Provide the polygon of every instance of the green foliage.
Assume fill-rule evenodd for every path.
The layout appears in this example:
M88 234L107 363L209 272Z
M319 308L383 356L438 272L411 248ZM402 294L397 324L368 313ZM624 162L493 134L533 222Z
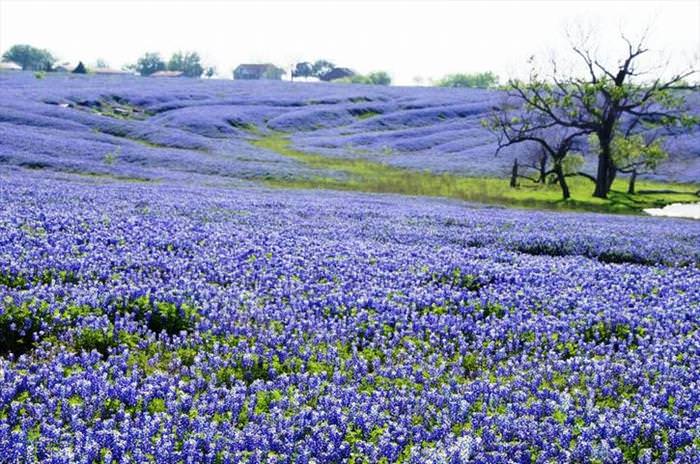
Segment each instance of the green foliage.
M466 289L472 291L478 291L483 285L479 278L472 274L463 273L460 268L454 268L451 272L440 274L433 274L433 281L437 283L446 284L455 287Z
M2 61L11 61L21 66L23 70L40 71L50 71L56 60L50 52L44 49L40 49L26 44L19 44L13 46L2 55Z
M156 72L166 70L166 64L161 57L159 53L155 52L146 52L143 56L139 58L134 68L140 75L145 76L149 76Z
M479 358L476 353L470 353L463 356L461 364L465 374L468 377L473 375L481 369L481 362Z
M376 85L391 85L391 78L387 72L383 71L375 71L367 75L367 78L371 84Z
M347 77L333 80L333 82L340 83L360 84L371 85L391 85L391 78L387 72L383 71L377 71L366 75L355 74L355 75Z
M618 168L623 169L627 169L635 167L651 171L655 170L661 162L668 158L668 154L662 146L663 140L657 139L647 143L641 134L626 137L620 136L614 138L611 147L613 160Z
M375 111L369 110L365 110L363 111L355 112L354 114L357 119L362 120L371 118L380 114L382 114ZM351 113L352 115L352 110Z
M237 425L240 429L244 427L248 424L250 416L249 407L249 401L250 400L246 399L241 407L239 414L237 418Z
M497 303L492 303L490 302L482 305L482 304L477 302L475 305L475 309L480 310L484 318L487 318L494 315L498 320L504 317L506 313L506 309L501 305Z
M103 158L104 163L108 165L113 165L117 160L121 151L121 147L119 147L114 150L110 152L107 153Z
M135 313L137 319L146 320L148 328L153 331L158 333L164 330L171 335L190 330L199 316L195 308L187 304L176 305L170 302L161 302L152 300L149 296L143 296L126 304L122 309L125 312L131 312Z
M258 415L267 413L269 412L271 403L282 400L283 396L282 392L278 390L272 390L270 391L258 391L256 394L256 400L254 412Z
M178 51L172 55L167 65L167 69L171 71L181 71L186 77L200 77L204 71L199 54L193 51L187 52Z
M691 69L675 75L666 80L659 76L649 76L648 82L642 82L635 70L639 57L648 51L643 39L635 44L627 41L626 53L617 61L625 66L606 68L601 62L596 51L580 43L572 49L590 71L585 76L559 73L555 67L553 76L542 77L537 68L533 67L528 82L513 80L509 82L510 96L521 102L529 115L543 128L565 128L578 131L573 133L573 138L592 133L597 140L598 164L593 197L606 199L611 192L617 169L633 174L628 192L634 194L634 182L638 168L654 169L665 156L659 144L646 143L636 137L620 141L626 137L618 132L621 121L631 121L633 127L639 123L646 127L667 128L688 128L699 120L687 111L684 104L686 94L682 79L693 73Z
M306 62L301 62L296 64L292 71L292 77L310 77L314 75L314 67L312 63Z
M270 379L270 363L256 358L249 363L245 363L240 359L233 365L220 368L215 374L215 378L218 384L228 386L232 386L236 380L240 380L244 382L248 385L252 384L255 380L262 380L266 381Z
M95 350L103 356L107 356L110 348L116 347L118 343L114 336L114 330L110 323L110 327L101 329L85 328L74 338L74 346L76 350L89 352Z
M11 273L0 273L0 285L12 288L24 288L27 284L27 280L25 277Z
M197 354L197 350L192 348L183 347L177 349L176 353L183 365L189 367L193 365Z
M148 412L152 414L163 413L167 410L164 399L159 398L153 398L149 403L147 408Z
M616 180L608 199L590 198L590 180L574 176L569 181L572 199L562 201L559 187L539 184L528 185L514 190L499 178L467 177L409 170L359 158L351 159L336 158L300 151L291 147L289 139L282 133L271 133L254 142L255 146L270 150L303 163L316 169L345 174L342 179L332 176L307 179L287 179L275 178L267 180L268 185L289 188L321 188L370 192L448 197L491 204L503 204L519 207L592 211L616 213L636 213L647 207L660 207L666 204L678 202L697 202L696 190L700 189L700 184L668 184L646 181L639 184L640 189L655 190L675 189L680 193L632 194L621 193L627 188L624 181Z
M316 61L311 66L311 76L320 77L331 71L336 66L331 62L324 59L320 59Z
M570 153L561 161L562 169L565 175L572 174L580 171L585 163L584 156L578 153Z
M552 416L557 423L561 424L565 424L568 418L565 412L559 409L558 409L556 410L555 410Z
M6 299L3 304L4 309L0 316L0 353L13 352L23 352L29 349L34 342L34 336L41 330L42 320L48 317L48 304L44 303L34 304L31 302L24 302L20 304L16 304Z
M444 77L437 82L437 86L442 87L452 87L475 88L495 88L498 84L498 76L490 71L486 72L469 74L462 73L452 74Z

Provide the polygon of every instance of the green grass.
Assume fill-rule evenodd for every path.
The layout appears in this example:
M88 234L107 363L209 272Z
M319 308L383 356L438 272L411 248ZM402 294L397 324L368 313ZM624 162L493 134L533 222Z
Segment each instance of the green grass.
M382 193L445 197L490 204L498 204L510 206L549 209L574 210L635 214L645 208L658 207L677 202L696 202L700 199L694 194L700 189L700 185L676 184L642 181L637 181L637 190L671 190L683 193L655 193L630 195L626 193L627 183L625 179L616 180L607 200L592 197L594 185L589 179L575 177L569 179L571 198L563 201L558 185L541 185L523 181L519 188L510 188L508 178L482 177L468 177L411 170L392 166L364 159L349 159L335 158L301 151L291 148L289 140L285 134L276 132L269 134L253 142L255 146L273 151L317 169L334 171L345 174L345 178L319 177L303 179L267 179L266 184L277 187L346 190Z
M85 172L79 172L67 170L56 170L57 172L61 172L86 178L103 179L108 179L115 180L123 182L136 183L156 183L157 181L153 179L136 177L121 175L107 173Z
M355 117L360 120L363 120L371 118L376 116L382 113L374 111L369 110L371 111L366 111L356 114Z

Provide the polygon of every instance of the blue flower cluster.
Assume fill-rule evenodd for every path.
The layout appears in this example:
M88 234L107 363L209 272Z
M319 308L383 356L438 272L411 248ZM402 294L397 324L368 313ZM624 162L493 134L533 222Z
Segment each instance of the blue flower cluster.
M0 174L0 461L12 463L436 463L698 463L700 455L700 222L473 208L452 201L344 193L283 192L254 188L189 186L185 183L130 184L20 170Z
M495 158L495 138L481 123L493 107L502 103L502 92L473 89L422 88L263 81L206 81L147 79L130 76L101 76L55 75L37 81L31 73L0 73L0 161L26 167L154 179L166 179L195 175L245 179L305 177L320 175L315 169L252 145L248 142L262 131L288 131L296 148L335 157L363 157L406 168L473 175L502 176L510 171L513 156L526 156L513 150ZM670 161L662 164L656 176L660 180L693 182L700 178L700 128L667 140ZM700 109L700 94L693 92L686 101L696 114ZM586 169L593 174L596 156L588 156Z

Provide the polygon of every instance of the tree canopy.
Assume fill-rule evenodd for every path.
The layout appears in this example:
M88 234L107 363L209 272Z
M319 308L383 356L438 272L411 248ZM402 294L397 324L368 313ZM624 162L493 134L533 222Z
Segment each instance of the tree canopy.
M527 81L511 80L508 85L508 99L496 112L516 114L510 119L495 117L492 127L500 128L500 132L513 131L519 134L525 132L528 137L517 137L523 140L509 140L510 144L525 141L541 130L552 128L565 129L582 137L593 134L597 141L598 164L593 195L606 199L618 170L613 152L613 143L627 117L635 119L641 127L652 127L669 130L686 128L698 122L696 118L690 115L685 107L683 89L687 88L684 79L695 72L691 70L683 71L666 78L658 76L649 79L650 73L638 68L639 57L648 52L644 38L635 43L623 36L625 52L613 67L604 65L591 46L572 44L573 55L583 62L585 75L568 74L561 72L553 59L550 74L542 74L534 66ZM527 115L525 121L516 115Z
M292 78L299 77L309 77L313 76L313 65L308 62L298 62L294 67L291 74Z
M467 74L463 73L460 73L448 75L438 81L436 86L445 87L483 88L495 88L498 84L498 76L488 70L487 72Z
M50 71L57 59L47 50L38 48L25 44L19 44L13 46L2 55L2 61L11 61L21 66L23 70L42 71Z
M171 71L181 71L186 77L200 77L204 71L199 54L193 51L187 52L178 51L172 55L167 65L167 69Z
M155 52L146 52L143 56L139 58L134 68L140 75L145 76L150 76L156 72L166 70L166 64L161 57L159 53Z
M320 78L332 70L336 67L333 63L324 59L320 59L315 61L312 65L312 72L311 76Z
M376 71L365 75L358 74L334 80L333 82L344 83L360 84L371 85L391 85L391 77L387 72L383 71Z

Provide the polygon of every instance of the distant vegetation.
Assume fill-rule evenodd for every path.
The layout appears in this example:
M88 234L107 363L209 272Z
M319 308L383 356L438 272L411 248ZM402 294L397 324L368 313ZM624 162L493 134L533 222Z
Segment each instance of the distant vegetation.
M498 84L498 76L488 70L487 72L469 74L461 73L448 75L438 81L436 85L440 87L451 87L474 88L495 88Z
M198 53L193 51L187 52L178 51L172 55L168 63L167 67L169 71L180 71L187 77L200 77L204 72L204 67L202 66L200 57Z
M132 69L142 76L149 76L155 73L166 69L166 64L158 52L148 52L138 59L136 64L132 66L127 66L127 68Z
M411 113L411 126L428 126L450 118L466 119L478 112L488 113L488 118L474 117L472 121L480 121L496 137L497 154L509 151L512 156L517 145L520 151L507 161L509 167L501 166L499 175L506 177L505 169L510 170L510 185L514 190L531 187L535 190L558 187L564 200L580 195L581 185L594 185L593 196L604 200L621 188L617 175L626 175L626 194L636 195L638 176L652 174L669 156L666 137L683 133L700 123L700 119L687 105L688 90L697 89L686 82L695 70L687 70L664 79L652 72L638 69L639 58L649 52L643 40L633 43L623 37L626 52L612 65L605 65L596 48L586 44L572 44L572 56L583 64L584 75L563 73L553 61L551 69L542 70L531 61L532 69L527 80L512 79L504 86L499 86L499 77L492 72L448 74L434 84L439 87L493 89L501 90L487 94L492 101L477 108L421 109ZM319 80L353 84L390 85L393 80L387 71L377 71L364 75L323 58L296 63L291 70L291 78L315 78ZM166 70L189 77L213 76L217 70L203 65L199 53L192 51L177 51L166 61L158 52L148 52L127 68L145 77ZM46 71L65 70L67 63L56 65L56 58L47 50L18 43L2 54L3 61L14 61L24 70L34 70L37 78L43 78ZM433 146L450 145L450 153L471 148L455 146L460 142L435 131L416 138L402 133L400 142L386 140L387 146L373 147L378 150L413 152L430 150ZM304 113L304 117L318 117L309 129L336 125L341 127L346 118L367 119L383 113L383 108L353 108L351 114L327 110ZM242 65L238 67L264 71L247 79L280 78L286 71L269 63ZM592 155L598 157L595 173L584 171L591 164L584 161ZM340 134L348 139L355 138L365 149L368 142L358 135ZM81 62L72 72L89 72ZM368 97L351 96L353 104ZM326 140L324 144L340 149L335 142ZM101 58L97 63L98 68L108 67ZM483 98L483 92L473 92Z
M548 183L532 184L516 189L509 188L499 177L467 177L407 169L364 159L348 159L331 157L299 150L292 148L288 137L281 133L272 133L253 142L255 146L270 150L318 169L325 169L346 174L344 178L326 177L316 177L308 179L278 179L267 181L272 185L281 187L316 188L411 195L439 196L490 204L506 204L532 208L571 210L582 210L619 213L638 213L644 208L654 207L675 201L693 202L697 200L696 192L699 185L660 183L643 180L640 184L645 191L657 193L637 194L625 193L624 181L616 181L607 200L589 197L590 180L575 176L569 183L570 197L563 201L557 191L557 187ZM583 161L569 156L563 166L565 172L578 169L577 163Z
M22 70L41 71L50 71L57 60L48 50L36 48L30 45L23 44L19 44L13 46L2 55L2 61L6 61L13 62L22 67Z
M359 84L378 85L391 85L391 78L387 72L383 71L377 71L364 75L356 75L335 80L334 82L347 83Z
M330 81L344 83L378 85L391 85L391 76L385 71L378 71L372 72L366 75L357 74L349 68L336 66L333 62L325 59L320 59L313 62L302 62L296 63L292 69L291 75L292 79L297 78L316 78L322 81Z
M160 71L169 71L182 72L184 76L199 78L205 71L200 56L197 52L191 51L186 52L178 51L173 54L167 62L156 52L147 52L137 60L137 64L125 66L128 69L133 70L142 76L149 76ZM216 72L212 66L206 69L206 77L211 77Z

